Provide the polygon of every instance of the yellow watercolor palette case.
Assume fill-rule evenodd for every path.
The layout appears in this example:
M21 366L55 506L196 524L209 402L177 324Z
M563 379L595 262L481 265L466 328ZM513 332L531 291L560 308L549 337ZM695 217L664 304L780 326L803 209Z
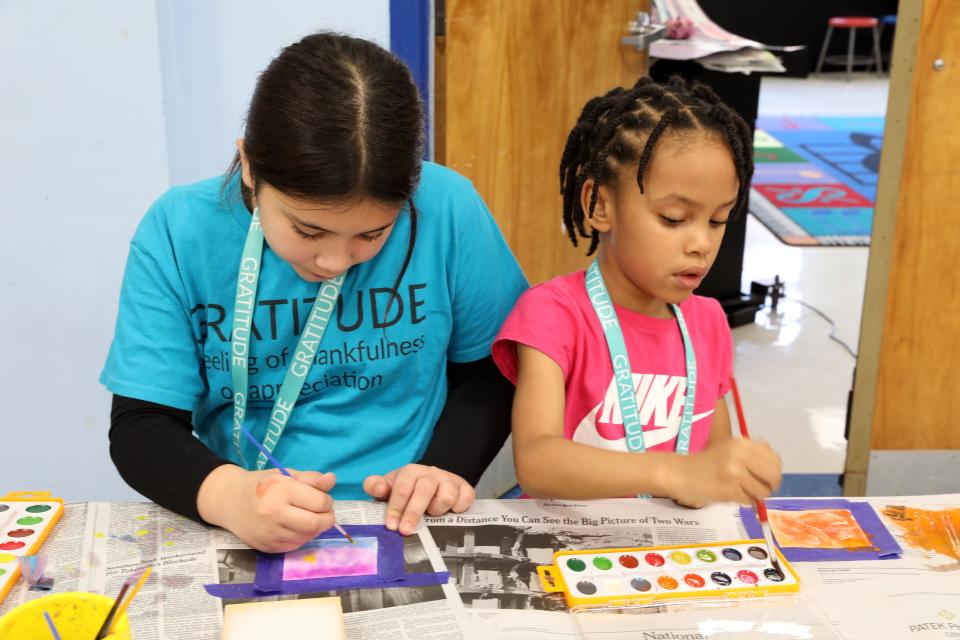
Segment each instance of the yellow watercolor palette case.
M49 492L20 492L8 494L0 499L0 601L4 599L20 575L19 557L35 554L63 514L64 508L62 499L51 497Z
M554 554L554 564L537 567L541 584L546 592L563 592L569 607L609 604L614 605L689 598L707 598L790 593L799 591L799 578L777 549L780 571L771 564L763 538L706 544L560 551Z

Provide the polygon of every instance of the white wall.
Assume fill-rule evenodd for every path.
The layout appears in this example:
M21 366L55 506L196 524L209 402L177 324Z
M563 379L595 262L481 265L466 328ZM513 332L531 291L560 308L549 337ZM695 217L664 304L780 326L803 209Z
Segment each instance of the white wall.
M171 180L173 184L187 183L222 173L232 159L235 139L242 134L247 106L259 73L280 50L309 33L322 29L348 33L374 41L388 49L390 44L388 0L364 0L355 4L334 0L275 0L268 2L249 0L157 0Z
M334 0L215 1L159 0L151 1L97 0L88 2L19 0L0 3L0 328L0 431L3 435L4 464L0 465L0 491L48 489L69 500L116 500L137 498L118 476L108 456L109 396L97 381L112 335L122 271L133 229L153 199L171 185L218 174L229 164L256 75L281 47L318 28L336 29L389 45L389 0L366 0L353 6Z

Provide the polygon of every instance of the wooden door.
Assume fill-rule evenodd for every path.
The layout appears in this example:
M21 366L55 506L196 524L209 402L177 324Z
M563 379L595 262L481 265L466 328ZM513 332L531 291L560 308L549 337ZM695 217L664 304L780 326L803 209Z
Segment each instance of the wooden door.
M956 201L960 186L960 132L956 125L960 90L960 5L955 0L927 0L900 4L890 84L890 94L883 145L851 418L845 489L847 495L861 495L868 489L867 468L871 477L884 473L884 465L913 465L916 476L944 476L956 487L956 451L960 450L960 434L956 414L960 401L960 279L957 274L957 260L960 255L960 207Z
M444 32L437 38L435 86L436 160L470 178L487 203L531 284L587 266L586 244L573 248L562 225L558 162L567 136L586 100L619 85L630 86L646 71L647 55L618 42L638 11L649 11L649 0L446 0Z

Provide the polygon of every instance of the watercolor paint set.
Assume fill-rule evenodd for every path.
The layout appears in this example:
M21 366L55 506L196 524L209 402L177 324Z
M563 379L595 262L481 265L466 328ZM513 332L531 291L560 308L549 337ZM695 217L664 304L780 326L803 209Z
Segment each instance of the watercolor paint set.
M64 508L62 499L49 496L49 492L20 492L8 494L0 499L0 602L7 595L21 573L19 559L37 552L63 514Z
M554 553L554 565L538 566L541 584L546 592L562 592L570 609L579 606L637 604L663 600L744 596L791 593L799 591L799 578L777 549L779 570L771 561L762 538L707 544L563 551Z

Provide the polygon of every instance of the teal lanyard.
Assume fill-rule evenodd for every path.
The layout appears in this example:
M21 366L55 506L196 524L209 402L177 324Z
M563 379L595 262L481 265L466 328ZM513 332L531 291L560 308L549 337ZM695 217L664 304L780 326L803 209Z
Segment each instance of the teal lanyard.
M587 292L604 332L614 372L628 450L632 452L645 452L643 428L640 422L631 367L621 327L596 259L587 270L585 282ZM689 449L697 375L695 354L680 306L670 304L671 308L677 320L684 345L686 365L686 385L682 415L676 442L676 453L687 454Z
M233 419L233 444L241 461L246 466L241 447L242 430L247 406L249 339L256 299L257 287L263 252L264 236L260 222L259 209L254 209L243 250L238 277L231 338L231 368L234 406ZM266 450L272 453L281 437L309 372L340 292L346 272L321 284L312 308L272 410L263 443ZM264 453L258 453L256 468L262 470L269 461Z

